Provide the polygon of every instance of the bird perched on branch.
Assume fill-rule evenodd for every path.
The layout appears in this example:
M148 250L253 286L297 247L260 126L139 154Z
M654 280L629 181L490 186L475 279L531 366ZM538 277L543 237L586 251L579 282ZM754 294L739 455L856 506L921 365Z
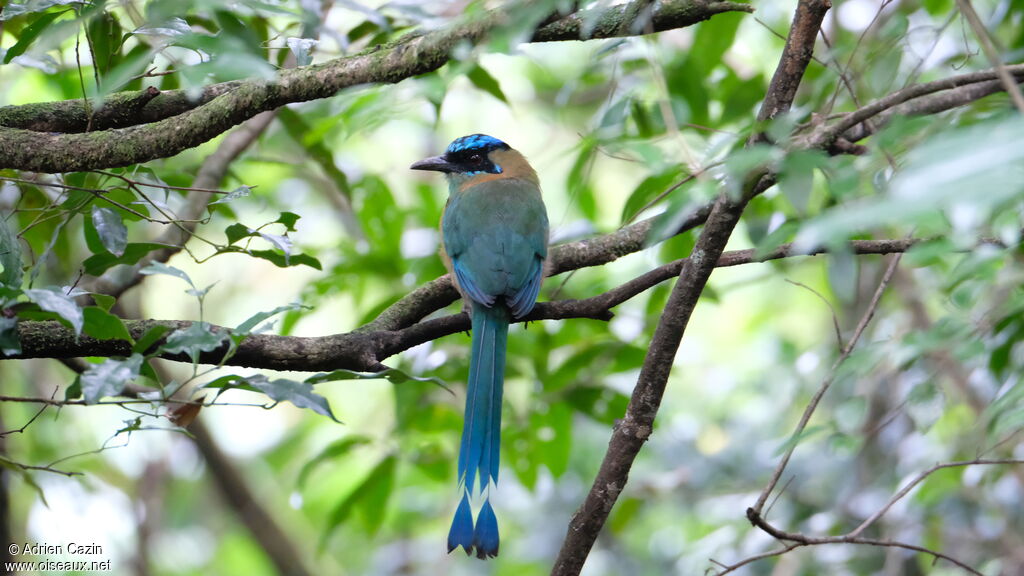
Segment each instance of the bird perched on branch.
M499 545L497 520L490 502L491 487L498 481L501 407L509 321L524 317L533 309L544 275L548 238L548 221L537 174L521 154L491 135L475 134L453 140L444 154L414 163L410 169L444 172L449 185L449 197L441 221L443 249L441 253L454 283L468 307L472 321L472 340L464 423L458 466L459 488L464 491L448 535L448 552L460 546L469 554L474 553L481 559L498 555ZM479 494L484 498L474 524L470 502L479 474Z

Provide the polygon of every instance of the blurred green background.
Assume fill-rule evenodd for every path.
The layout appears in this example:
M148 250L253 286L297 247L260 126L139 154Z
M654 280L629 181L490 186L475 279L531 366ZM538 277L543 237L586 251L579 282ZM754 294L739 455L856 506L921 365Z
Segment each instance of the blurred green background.
M850 238L932 238L907 254L863 342L843 367L797 449L769 519L793 531L834 535L854 528L918 473L941 461L1024 457L1022 251L1024 125L1003 93L941 115L895 119L866 143L866 155L833 157L775 147L741 150L782 49L795 1L756 3L756 14L729 13L686 29L624 39L527 44L515 26L478 46L465 45L442 70L393 85L357 87L329 99L287 106L233 165L220 190L244 192L212 206L197 234L223 247L227 228L236 223L290 239L290 253L311 257L287 266L194 240L169 262L204 290L201 320L225 326L297 301L268 329L283 335L316 336L351 331L421 284L442 274L436 229L447 191L439 176L407 171L413 161L439 152L455 137L480 131L501 138L525 154L541 176L555 243L613 231L626 223L657 215L657 234L753 165L770 162L781 182L750 204L729 248L770 248L791 240L840 246ZM500 558L486 563L445 552L444 539L457 499L455 465L470 341L461 333L419 346L385 362L409 375L443 381L340 380L316 386L340 422L284 402L267 410L267 396L229 389L198 418L238 477L226 478L157 405L47 408L22 432L2 437L13 542L99 543L117 575L281 574L252 533L261 530L218 492L218 481L250 493L301 560L294 574L541 574L549 572L571 516L589 489L616 419L621 417L671 285L667 282L617 307L613 321L546 321L512 328L506 385L501 483L496 504L503 537ZM586 566L585 574L697 574L779 546L743 516L767 481L805 405L838 354L833 318L847 339L877 284L886 260L839 250L831 254L716 270L684 337L655 430ZM144 88L197 90L220 81L271 76L290 58L325 62L491 6L483 2L304 2L124 0L9 4L2 12L0 106L64 100ZM846 0L835 4L792 114L769 128L774 135L858 107L906 85L991 67L951 0ZM869 531L869 536L911 542L948 553L990 575L1024 571L1024 466L957 467L934 474ZM0 170L0 207L21 244L26 287L69 286L95 251L92 206L111 207L45 184L56 182L103 190L145 215L182 208L187 192L153 187L144 200L112 176L88 171L40 179ZM952 565L903 550L837 545L802 549L743 568L747 574L955 574ZM610 264L548 279L540 299L591 297L689 252L696 235L689 231ZM125 317L200 320L199 302L180 278L154 274L120 298L113 311ZM0 363L4 396L64 398L76 374L54 359ZM110 172L145 182L187 187L223 136L174 157ZM975 2L1008 63L1024 56L1024 1ZM155 361L160 382L140 377L141 386L191 385L248 371ZM149 242L165 228L117 208L131 243ZM16 430L35 416L39 404L0 402L3 430ZM250 247L280 254L281 245L255 237ZM69 477L17 465L48 466L83 474ZM285 211L299 216L292 232L276 221ZM304 378L311 374L261 372L272 378ZM1004 243L978 247L982 236Z

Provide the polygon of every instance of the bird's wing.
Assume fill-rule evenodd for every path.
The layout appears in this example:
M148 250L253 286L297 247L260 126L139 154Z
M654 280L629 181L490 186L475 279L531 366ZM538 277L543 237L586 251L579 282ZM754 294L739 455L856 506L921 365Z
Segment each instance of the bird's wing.
M521 318L529 313L533 308L536 302L540 289L543 278L543 258L538 253L532 262L530 271L528 274L528 281L507 301L514 318Z
M461 289L464 296L489 307L493 304L496 296L483 292L474 280L464 264L457 256L452 259L452 267L456 277L457 284Z

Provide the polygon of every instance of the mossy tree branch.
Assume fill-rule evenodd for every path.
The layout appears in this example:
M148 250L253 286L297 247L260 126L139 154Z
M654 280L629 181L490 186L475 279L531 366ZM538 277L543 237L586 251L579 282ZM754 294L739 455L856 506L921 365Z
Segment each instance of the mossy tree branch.
M414 314L405 317L401 325L390 328L373 328L369 325L353 332L317 337L304 337L257 334L248 336L224 365L251 368L302 371L327 371L337 369L374 372L387 368L381 363L388 358L419 344L470 329L469 319L465 312L417 322ZM25 321L18 324L22 353L7 359L99 357L129 356L132 344L124 340L100 340L84 334L76 338L70 329L56 321ZM656 268L604 293L581 300L563 300L538 303L532 313L521 321L579 318L606 320L611 318L613 308L663 282L677 277L691 259L683 258ZM809 254L796 253L788 243L763 255L751 249L724 252L713 267L729 267L786 258L823 254L827 250L819 249ZM923 240L915 238L896 240L868 240L852 241L847 248L855 254L870 255L902 253ZM136 340L157 324L174 330L188 328L193 322L176 320L126 320L125 325L132 337ZM220 365L228 348L226 343L222 348L203 353L198 360L202 363ZM186 354L161 354L161 358L185 362L193 361ZM431 283L451 287L445 275ZM228 334L230 328L210 326L215 333ZM994 244L995 240L983 239L981 243ZM432 298L428 293L422 293L424 298Z
M525 1L517 9L503 8L425 34L410 34L389 45L375 48L361 54L282 72L271 82L253 80L208 88L197 106L163 118L187 105L177 93L170 95L174 103L165 104L164 95L154 96L137 112L141 122L152 115L154 122L131 124L121 109L134 110L141 97L119 96L111 100L115 108L100 116L107 129L82 133L82 120L75 111L68 118L70 129L64 132L34 131L23 127L55 128L54 114L60 109L74 110L77 106L61 103L51 108L37 104L25 110L7 108L0 112L0 121L6 118L7 126L0 126L0 167L42 172L66 172L128 165L168 157L207 141L259 113L287 104L330 97L342 89L367 84L393 83L436 70L449 61L453 48L462 42L480 43L494 30L510 24L513 14L528 9L537 2ZM744 4L698 0L669 0L658 4L642 32L633 32L633 23L624 21L624 16L636 13L641 17L649 14L619 6L598 9L601 13L578 12L538 27L533 34L533 41L575 40L614 37L685 27L727 11L751 12L753 8ZM595 21L595 26L589 30L581 23ZM149 105L159 112L152 114L145 112ZM646 0L635 0L646 7Z

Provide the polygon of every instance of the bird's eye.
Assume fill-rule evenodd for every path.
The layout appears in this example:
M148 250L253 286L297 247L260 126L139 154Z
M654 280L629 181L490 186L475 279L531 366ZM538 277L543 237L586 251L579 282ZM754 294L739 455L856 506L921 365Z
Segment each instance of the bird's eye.
M474 164L478 164L482 162L483 161L483 157L479 154L472 154L468 159L470 163Z

